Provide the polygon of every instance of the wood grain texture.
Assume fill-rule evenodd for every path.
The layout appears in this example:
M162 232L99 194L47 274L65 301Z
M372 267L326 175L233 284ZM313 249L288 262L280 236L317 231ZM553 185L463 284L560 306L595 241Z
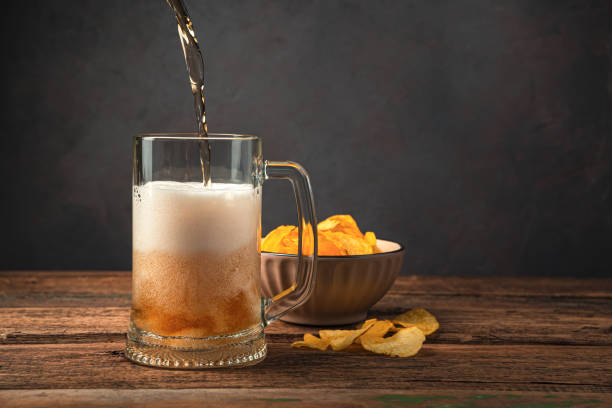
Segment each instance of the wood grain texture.
M290 343L306 333L317 332L319 328L277 322L265 329L270 352L265 362L247 369L228 369L196 372L172 371L137 366L124 359L123 349L130 305L130 272L60 271L56 272L4 271L0 273L0 390L0 406L88 405L121 406L133 402L152 407L177 398L177 407L188 406L202 397L208 405L244 406L247 401L253 406L314 406L326 403L341 406L501 406L551 406L550 399L568 406L607 406L612 393L612 279L483 278L428 277L420 276L400 277L390 291L370 312L372 317L387 318L413 307L424 307L432 311L440 322L440 330L428 339L422 351L413 358L400 359L353 351L339 352L290 349ZM512 393L519 399L506 401L504 396ZM473 396L486 395L486 404ZM22 398L14 399L23 390Z
M596 279L505 278L495 279L411 276L398 278L391 291L369 312L372 317L387 318L413 307L426 307L436 314L443 328L429 340L440 343L612 345L612 280ZM130 273L97 271L47 272L0 271L0 343L61 343L118 340L124 336L128 321L130 298ZM278 322L266 328L269 335L293 338L308 332L316 332L316 328L292 325Z
M514 344L564 344L587 345L612 345L612 302L598 298L574 299L543 299L539 297L487 298L471 296L431 296L417 295L407 298L390 293L369 312L371 316L379 318L390 318L412 307L426 307L436 315L441 324L442 329L431 337L430 341L438 343ZM0 343L32 343L100 341L114 338L118 340L125 335L129 319L129 307L80 307L10 307L0 308ZM276 322L265 330L269 335L295 338L308 332L316 332L318 328Z
M452 408L469 407L473 408L484 407L490 408L527 407L551 408L555 406L606 407L612 405L612 395L581 393L563 393L523 392L519 394L506 391L477 390L473 391L446 389L411 391L392 389L383 389L371 390L323 388L319 389L263 388L225 388L173 390L163 389L108 389L25 390L0 390L0 403L7 408L22 408L47 407L51 405L67 408L88 406L93 407L145 407L149 408L166 407L170 404L173 408L214 407L222 406L227 407L318 407L323 405L337 407L441 407Z
M264 362L247 369L226 369L202 371L180 371L143 367L130 363L123 355L124 342L45 345L0 345L1 360L0 389L87 388L201 388L238 387L343 388L370 389L387 388L409 390L445 388L473 389L589 392L612 392L612 347L568 346L505 346L426 344L415 358L394 358L362 352L323 352L291 349L289 342L278 342L270 339L268 356Z
M612 279L590 278L586 279L535 277L499 277L491 278L471 277L411 275L399 277L390 293L404 294L408 293L412 294L493 295L553 296L612 297ZM131 288L131 271L36 271L6 270L0 272L0 295L47 294L74 294L85 295L120 294L129 295Z

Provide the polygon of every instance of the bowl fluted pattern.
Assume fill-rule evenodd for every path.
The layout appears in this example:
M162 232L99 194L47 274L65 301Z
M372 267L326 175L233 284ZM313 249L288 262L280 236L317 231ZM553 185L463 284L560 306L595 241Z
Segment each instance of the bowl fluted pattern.
M354 323L365 319L368 309L381 299L391 286L400 272L404 251L400 245L400 250L384 253L355 257L319 257L316 282L312 295L306 303L283 316L281 320L293 323L313 325L340 325ZM294 284L297 267L297 257L278 254L262 253L262 288L265 295L271 297Z

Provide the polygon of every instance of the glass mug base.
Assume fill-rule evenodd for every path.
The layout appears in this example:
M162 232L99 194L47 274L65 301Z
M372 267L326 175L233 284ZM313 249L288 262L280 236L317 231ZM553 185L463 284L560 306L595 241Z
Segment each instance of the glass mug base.
M259 325L237 333L229 335L202 338L174 337L161 336L138 329L131 322L127 337L125 355L131 361L143 365L162 368L196 370L201 369L248 366L257 364L265 359L267 352L267 348L264 337L263 325Z

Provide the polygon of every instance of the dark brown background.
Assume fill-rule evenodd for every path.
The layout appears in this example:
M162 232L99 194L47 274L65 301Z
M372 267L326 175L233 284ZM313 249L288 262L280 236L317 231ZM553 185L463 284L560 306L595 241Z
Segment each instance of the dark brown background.
M353 213L363 228L407 245L404 273L608 276L612 267L612 5L611 1L230 1L188 1L205 55L210 130L246 132L263 136L265 158L299 160L311 173L320 219L337 212ZM131 247L131 137L138 132L192 130L192 102L173 17L164 1L28 1L17 7L5 6L1 19L3 54L0 170L3 178L0 219L2 234L0 268L129 268ZM264 197L264 231L280 223L293 222L295 210L287 184L269 182Z

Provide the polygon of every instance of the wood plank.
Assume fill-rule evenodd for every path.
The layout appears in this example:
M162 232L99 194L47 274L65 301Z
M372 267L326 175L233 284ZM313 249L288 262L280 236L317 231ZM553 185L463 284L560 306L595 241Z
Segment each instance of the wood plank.
M51 293L64 294L104 294L129 293L131 289L131 272L127 271L24 271L0 271L0 294L47 294Z
M599 297L612 298L612 279L600 278L588 278L526 277L469 277L412 275L399 277L394 285L393 293L404 294L480 295L515 296L576 297Z
M0 308L0 344L57 343L73 343L111 341L119 341L125 338L129 320L129 307L95 307L91 308L73 307L59 307L57 308Z
M239 389L234 388L226 389L186 389L178 390L144 389L135 390L119 389L16 390L0 391L0 405L7 408L30 408L56 406L67 408L88 406L89 407L145 407L150 408L165 407L171 404L173 408L189 408L194 406L255 407L318 407L324 404L336 407L399 407L404 406L417 407L486 407L490 408L503 407L549 407L560 406L601 407L612 406L612 394L590 394L526 392L503 392L486 390L466 391L449 389L425 390L416 392L393 389L367 390L326 388L305 390L284 388L280 389L259 388Z
M426 344L418 355L412 358L395 358L365 353L340 352L291 349L287 342L271 342L268 358L259 365L248 368L201 371L176 371L143 367L128 362L123 355L123 342L56 345L0 345L0 389L93 388L291 388L299 389L330 388L420 390L454 389L477 390L612 393L612 347L564 346L481 346L434 344Z
M441 325L440 330L429 338L431 342L441 343L496 344L559 344L582 345L612 345L612 302L599 298L584 298L580 299L566 298L548 299L540 297L511 297L441 296L417 295L409 297L389 294L370 311L370 316L383 319L392 317L412 307L426 307L436 315ZM129 307L118 307L0 307L0 343L58 343L121 340L125 335L129 317ZM294 340L305 333L315 333L319 328L292 325L278 322L265 329L269 335L286 337Z
M411 275L398 277L391 293L402 294L455 295L539 296L603 297L612 298L612 279L596 279L521 277L464 277ZM0 300L2 295L45 294L73 294L80 295L129 294L131 286L131 273L127 271L0 271Z
M0 271L0 307L47 306L51 307L92 306L129 306L131 301L131 273L127 271Z
M401 277L388 295L372 309L371 316L387 318L412 307L427 307L438 316L444 328L432 341L489 344L503 343L580 344L607 345L612 343L612 302L606 298L566 296L553 297L482 294L461 296L438 294L401 293L413 284L419 288L451 282L451 286L439 286L448 290L457 286L465 292L470 284L485 290L492 290L491 285L499 279L465 278L453 278L415 277ZM17 307L23 304L82 307L78 311L25 309L0 310L0 342L39 342L100 341L122 336L127 324L127 308L129 304L129 273L96 271L72 272L0 272L5 284L7 279L13 286L7 285L1 304L6 307ZM593 291L582 279L535 279L547 283L559 293L568 282ZM267 328L270 334L285 333L299 335L310 329L277 324ZM513 283L509 286L514 292L519 283L524 285L525 279L508 278L500 281ZM96 311L82 306L102 306L102 310ZM600 283L612 280L586 280ZM500 287L509 287L504 283Z

